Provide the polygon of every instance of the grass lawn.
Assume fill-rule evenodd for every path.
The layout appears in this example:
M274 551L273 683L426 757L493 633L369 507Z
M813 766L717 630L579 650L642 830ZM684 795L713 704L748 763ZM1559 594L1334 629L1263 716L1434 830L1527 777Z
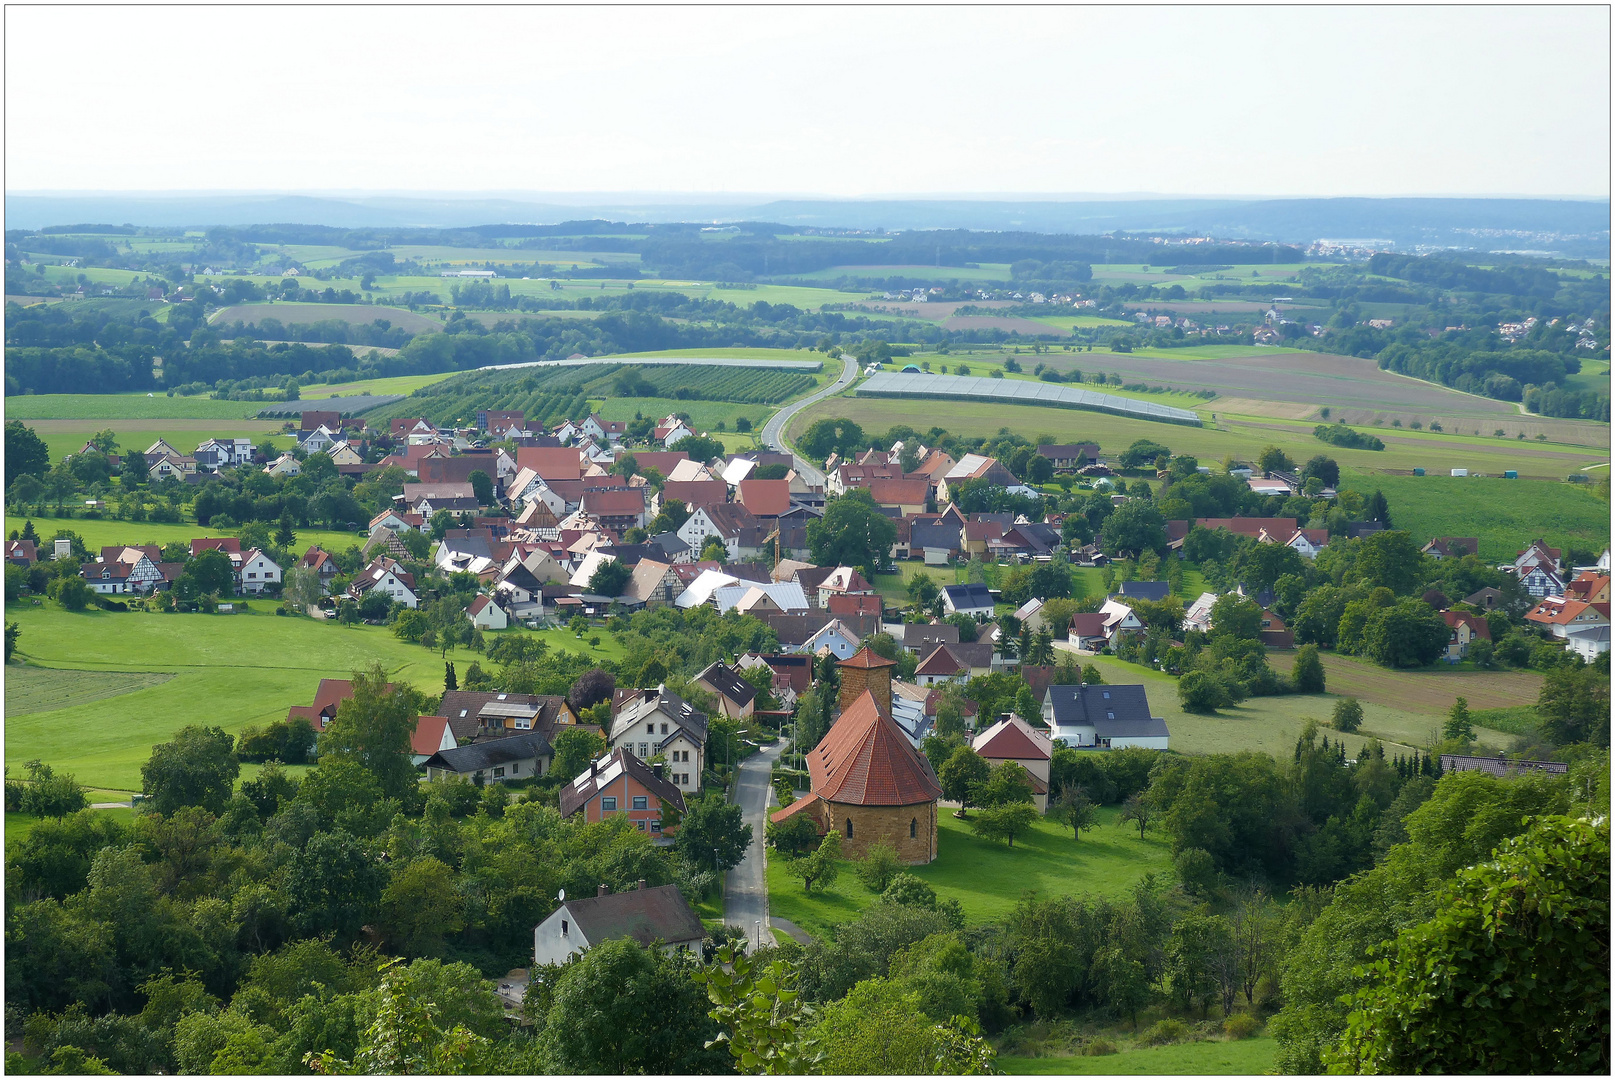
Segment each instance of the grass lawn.
M1117 826L1118 807L1101 809L1100 825L1075 842L1068 828L1040 820L1030 834L1017 839L1014 847L977 838L969 824L953 817L950 808L940 810L939 857L933 864L908 869L932 885L940 898L957 898L971 923L999 920L1010 912L1028 889L1046 896L1087 893L1116 895L1126 891L1147 872L1171 873L1170 846L1165 836L1152 834L1141 842L1134 828ZM804 893L801 884L787 873L784 858L770 856L767 872L771 915L786 918L816 936L825 935L834 924L856 920L860 911L877 898L857 880L855 863L847 862L830 892Z
M77 518L27 517L7 513L4 527L8 536L14 530L20 531L30 519L41 540L47 542L60 530L65 529L77 533L83 540L92 557L98 555L101 547L116 544L164 544L177 541L235 535L231 532L197 526L194 522L174 524L124 521L107 518L95 519ZM317 545L328 551L337 552L364 542L365 534L331 530L297 529L294 549L300 553L310 545Z
M49 602L38 608L24 603L7 605L6 618L21 625L20 658L39 667L69 669L60 676L81 695L63 706L6 718L5 761L14 773L35 757L76 776L82 784L118 791L139 790L139 767L149 757L150 748L186 724L218 725L229 731L284 718L289 705L309 703L320 677L347 678L353 670L379 660L388 672L430 694L440 693L444 667L437 653L398 640L385 627L342 627L306 619L273 617L271 603L258 601L238 616L92 612L70 613ZM93 688L106 689L106 683L77 678L84 672L113 676L147 672L148 684L113 697L84 696ZM589 652L587 643L560 629L539 633L554 648ZM462 668L476 655L459 648L447 656ZM604 635L597 655L612 655L618 647ZM151 676L172 676L158 683Z
M1271 1037L1262 1036L1238 1041L1206 1041L1128 1050L1113 1055L1060 1057L997 1057L997 1064L1007 1075L1261 1075L1272 1069L1277 1046Z

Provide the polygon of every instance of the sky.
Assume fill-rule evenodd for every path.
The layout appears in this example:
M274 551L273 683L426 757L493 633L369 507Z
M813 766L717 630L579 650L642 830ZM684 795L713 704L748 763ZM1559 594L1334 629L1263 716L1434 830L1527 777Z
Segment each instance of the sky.
M496 8L346 7L7 7L5 14L7 191L252 191L524 193L645 192L880 197L1149 193L1204 196L1469 195L1609 197L1610 14L1608 7L1133 7L1081 8L637 7Z

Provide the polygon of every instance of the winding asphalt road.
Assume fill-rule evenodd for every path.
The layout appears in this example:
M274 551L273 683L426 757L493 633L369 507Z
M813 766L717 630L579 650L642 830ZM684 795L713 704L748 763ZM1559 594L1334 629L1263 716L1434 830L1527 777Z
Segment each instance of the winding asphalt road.
M823 389L783 408L768 421L761 433L761 441L764 446L779 451L785 451L783 432L786 425L796 414L809 405L845 390L855 379L858 373L858 362L854 359L843 356L844 369L837 381ZM796 471L811 485L824 484L824 476L821 469L792 451Z
M744 822L752 827L753 842L748 847L743 860L726 874L724 894L724 922L742 930L755 948L760 926L770 926L766 880L766 856L764 840L768 805L772 789L770 781L773 764L783 750L784 741L780 740L741 761L734 800L742 809ZM772 937L764 933L764 943L772 943Z

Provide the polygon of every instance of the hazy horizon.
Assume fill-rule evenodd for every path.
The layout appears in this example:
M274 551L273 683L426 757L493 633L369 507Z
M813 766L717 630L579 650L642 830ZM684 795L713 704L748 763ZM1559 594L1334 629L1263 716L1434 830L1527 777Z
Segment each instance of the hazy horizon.
M86 9L39 6L7 10L7 177L9 194L148 193L458 192L463 197L678 197L854 199L1070 199L1059 192L1128 192L1080 198L1609 198L1609 8L1605 7L1307 7L1051 8L641 7L637 8L191 7L175 20L145 6ZM72 78L62 79L62 45L72 43Z

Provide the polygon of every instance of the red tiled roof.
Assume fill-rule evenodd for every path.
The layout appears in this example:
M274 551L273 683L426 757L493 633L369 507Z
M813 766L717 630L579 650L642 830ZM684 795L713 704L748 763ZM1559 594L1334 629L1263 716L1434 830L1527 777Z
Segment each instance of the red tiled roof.
M416 726L411 736L412 753L430 756L438 752L441 747L444 730L448 723L447 718L439 716L423 716L417 718Z
M203 551L211 549L216 549L229 553L240 554L240 539L232 537L216 538L192 539L190 543L192 558Z
M836 666L842 668L871 669L897 666L897 662L883 657L873 652L868 646L864 646L858 652L848 659L838 661Z
M583 493L581 507L585 512L599 516L622 516L642 514L645 510L644 488L623 487L604 490L588 490Z
M826 801L858 805L908 805L938 800L942 793L928 762L912 745L898 727L879 707L872 693L866 690L841 716L808 758L813 793Z
M880 505L894 506L909 505L925 505L930 489L930 481L924 478L875 478L868 481L867 488L873 501Z
M1073 613L1069 629L1070 633L1085 637L1103 636L1106 616L1102 613Z
M828 600L827 611L833 615L846 615L867 614L880 615L883 611L883 600L878 596L842 594L831 594Z
M1455 629L1460 624L1467 624L1474 635L1485 640L1491 641L1489 625L1485 619L1478 615L1466 612L1455 612L1450 610L1441 612L1442 616L1449 627Z
M946 644L939 644L916 668L915 675L951 676L967 669L967 665L961 662L949 649Z
M790 509L789 483L786 479L743 479L737 486L739 501L753 516L777 517Z
M1035 731L1023 719L1012 717L999 722L976 736L972 744L977 754L985 758L1030 760L1037 759L1049 759L1052 754L1052 745L1049 738Z
M822 801L817 794L810 794L802 798L798 799L789 805L770 813L770 821L774 823L780 823L802 812L808 812L817 819L816 807L822 805ZM823 830L822 822L819 822L821 834Z
M1273 536L1281 535L1287 538L1293 536L1298 524L1297 519L1293 517L1260 518L1256 517L1236 517L1234 518L1196 518L1195 525L1213 531L1221 527L1234 534L1255 537L1265 528Z
M560 480L577 480L581 478L583 470L579 451L569 447L517 447L517 469L532 468L537 475L547 481Z
M667 481L663 486L662 497L664 504L667 499L676 499L684 503L687 509L705 506L721 505L727 503L728 493L728 485L721 479L691 481Z

